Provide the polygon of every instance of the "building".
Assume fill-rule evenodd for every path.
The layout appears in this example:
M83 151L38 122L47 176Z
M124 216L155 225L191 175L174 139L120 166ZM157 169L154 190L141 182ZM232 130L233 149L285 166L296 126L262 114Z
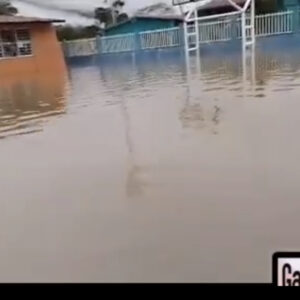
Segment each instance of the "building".
M179 26L183 21L183 16L179 15L164 15L160 16L150 15L135 15L135 16L125 21L115 25L110 26L105 29L105 35L109 36L114 35L132 33L139 33L144 31L164 29L175 27Z
M300 6L300 0L256 0L256 13L259 14L270 13L279 11L290 10ZM228 0L212 0L204 5L199 7L198 11L198 15L201 16L226 13L235 10ZM236 4L242 7L245 4L246 0L233 0Z
M63 55L61 47L57 39L55 29L52 24L58 22L65 22L61 20L44 19L15 16L0 16L0 76L19 73L26 72L34 72L34 71L47 69L49 71L57 71L63 64Z
M105 35L109 36L114 35L132 33L139 33L144 31L164 29L179 26L183 22L184 16L176 14L159 15L149 14L149 15L138 14L123 22L110 26L105 29ZM300 6L300 0L256 0L256 10L258 14L292 9L297 6ZM212 0L204 5L198 7L198 16L205 16L210 15L227 13L235 10L228 0ZM232 0L238 5L242 7L245 4L246 0Z

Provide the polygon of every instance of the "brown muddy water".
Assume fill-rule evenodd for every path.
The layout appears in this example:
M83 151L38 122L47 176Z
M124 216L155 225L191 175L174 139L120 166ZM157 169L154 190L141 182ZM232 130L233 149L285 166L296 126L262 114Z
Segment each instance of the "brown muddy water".
M69 63L67 76L38 74L0 81L0 282L7 282L215 282L269 282L271 278L271 255L278 250L300 250L298 231L300 224L300 165L299 161L300 143L297 132L300 122L300 46L291 39L291 46L281 38L258 44L255 56L255 68L248 68L246 81L243 80L240 52L233 49L204 49L201 61L201 72L194 68L189 75L184 65L182 53L174 51L149 53L141 56L126 55L115 57L77 59Z

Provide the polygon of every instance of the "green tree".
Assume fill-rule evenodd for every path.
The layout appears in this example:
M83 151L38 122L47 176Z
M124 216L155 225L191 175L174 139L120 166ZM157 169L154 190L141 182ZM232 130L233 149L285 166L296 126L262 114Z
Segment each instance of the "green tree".
M95 13L95 18L100 21L99 22L104 24L105 27L116 24L125 20L128 19L128 15L124 13L122 13L123 8L125 5L125 1L119 0L104 0L103 4L104 3L110 5L104 7L100 7L96 8Z
M14 15L18 13L17 7L16 9L11 3L10 0L0 0L0 15Z
M96 8L95 13L95 18L101 22L99 23L104 23L106 27L113 24L112 8L108 8L98 7L100 8Z
M282 9L282 1L280 0L259 0L257 1L256 2L256 14L262 14L276 12L281 9Z
M125 21L129 19L128 15L126 13L122 13L118 15L117 18L117 23L120 23Z
M60 41L81 39L92 38L96 37L99 33L99 29L98 27L93 25L84 27L67 25L62 25L64 26L59 26L56 28L57 36Z

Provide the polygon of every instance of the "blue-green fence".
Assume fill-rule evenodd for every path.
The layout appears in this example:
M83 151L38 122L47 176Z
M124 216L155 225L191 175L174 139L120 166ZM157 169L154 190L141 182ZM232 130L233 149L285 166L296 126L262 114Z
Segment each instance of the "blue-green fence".
M184 40L182 27L167 28L169 29L148 31L137 33L108 36L93 39L72 41L63 43L64 50L67 57L100 54L116 53L140 51L151 49L178 47L183 46ZM294 33L300 31L300 9L297 8L296 10L286 11L262 15L257 15L255 21L255 32L257 37L262 37L274 35ZM199 19L199 43L209 43L227 41L241 38L241 21L239 17L227 17L207 22L202 22ZM197 42L195 40L189 42Z

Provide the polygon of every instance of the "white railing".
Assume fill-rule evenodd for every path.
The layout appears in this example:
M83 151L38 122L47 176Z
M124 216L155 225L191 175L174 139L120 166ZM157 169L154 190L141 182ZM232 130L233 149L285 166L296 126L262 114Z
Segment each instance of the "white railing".
M134 51L136 48L136 38L134 33L132 34L126 34L110 36L100 38L100 47L101 51L99 51L103 54L108 53L118 53L123 52Z
M233 31L232 20L227 19L229 20L224 20L211 22L201 23L199 25L199 35L200 43L212 42L223 41L227 41L233 38Z
M139 50L173 47L177 47L183 45L183 31L180 26L173 28L142 32L138 34L133 33L102 37L98 39L88 39L63 42L63 46L66 56L71 57L76 56L93 55L97 53L105 54L106 53L114 53L129 52ZM241 38L241 21L240 17L232 16L227 18L217 19L215 21L203 22L199 17L199 39L200 43L205 43L223 41L228 41L237 38ZM257 37L261 37L279 34L288 34L294 31L293 25L294 11L286 11L275 13L255 16L255 32ZM194 34L189 37L189 44L196 44L196 39ZM195 30L195 26L188 26L189 32Z
M256 16L255 23L255 28L256 36L266 36L280 34L288 33L292 33L293 31L293 12L291 11L285 11L283 12L282 12Z
M225 19L211 22L199 23L199 39L200 43L205 43L221 41L227 41L236 38L241 38L241 18L229 18ZM260 37L274 35L289 33L293 32L293 11L286 11L282 12L274 13L262 15L257 15L255 19L255 33L257 37ZM247 20L250 20L250 17L247 17Z
M177 47L181 45L181 34L180 29L179 27L175 27L173 28L165 29L163 30L147 31L139 33L140 46L142 50L147 49L163 48L168 47Z
M96 37L91 39L84 39L78 40L66 41L62 42L62 46L65 54L67 57L71 57L84 56L94 55L98 53L97 41Z

